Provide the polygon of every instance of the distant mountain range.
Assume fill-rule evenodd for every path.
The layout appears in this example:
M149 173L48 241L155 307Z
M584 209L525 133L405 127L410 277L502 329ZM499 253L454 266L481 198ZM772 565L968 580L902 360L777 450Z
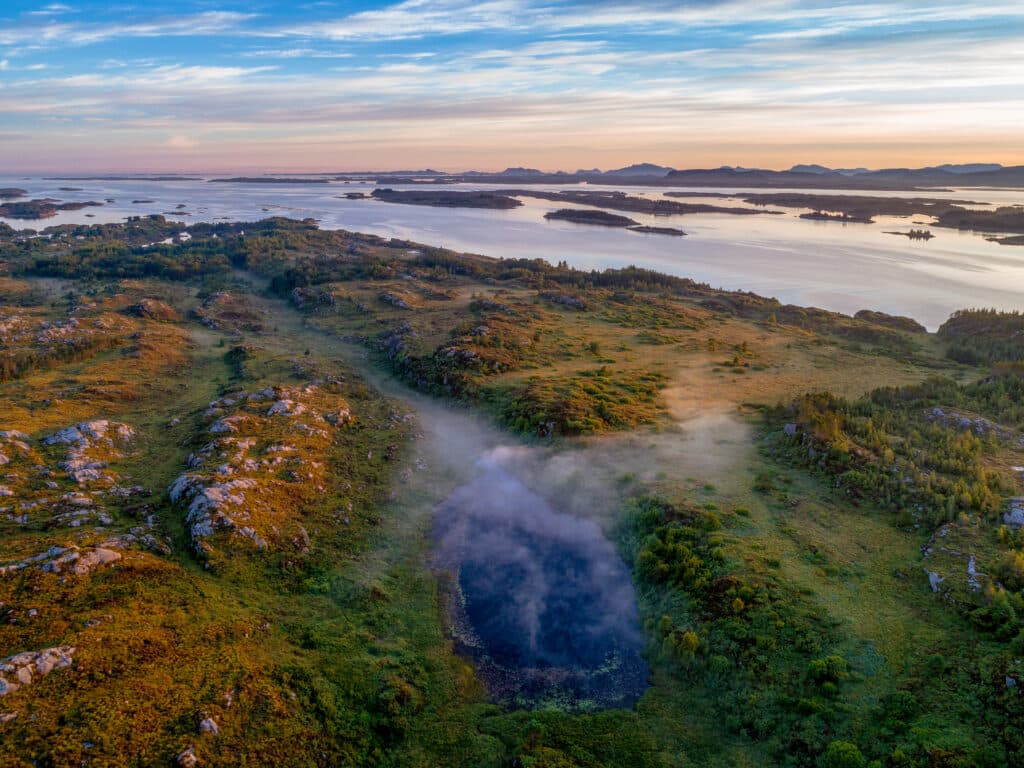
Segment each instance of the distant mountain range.
M618 169L605 172L601 175L616 177L665 177L675 169L650 163L641 163Z
M1002 170L1003 166L997 163L974 163L972 164L948 164L918 169L920 171L939 171L954 174L963 174L984 173ZM789 173L811 173L821 175L835 173L851 176L877 173L866 168L844 169L833 169L817 164L798 164L789 169Z
M799 164L783 171L727 166L710 169L678 169L646 162L606 171L597 169L549 172L533 168L511 167L499 172L472 171L453 173L432 170L416 171L338 174L338 178L372 175L383 181L404 177L432 177L439 181L471 181L500 183L513 179L530 183L605 182L613 179L616 184L717 187L817 188L867 189L903 189L980 186L997 187L1024 187L1024 166L1005 166L995 163L949 164L920 168L894 168L874 170L863 168L832 169L818 164Z
M776 187L907 188L952 186L956 187L971 186L1015 187L1024 186L1024 166L1005 167L998 164L949 164L916 169L896 168L876 170L863 169L832 169L818 165L798 165L786 171L728 168L685 170L672 170L665 178L672 183L696 186L729 186L734 185Z

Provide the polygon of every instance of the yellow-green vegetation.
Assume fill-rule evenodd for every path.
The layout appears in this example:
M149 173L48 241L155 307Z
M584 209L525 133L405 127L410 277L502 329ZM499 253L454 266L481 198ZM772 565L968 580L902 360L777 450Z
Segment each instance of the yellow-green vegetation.
M1024 741L1015 726L1023 711L1017 689L1024 646L1024 587L1020 530L1024 523L1024 505L1020 500L1024 446L1021 407L1024 381L1012 366L1000 366L995 374L965 386L938 378L913 387L883 388L852 402L828 394L808 395L773 414L774 427L765 445L773 457L821 476L843 502L868 514L875 510L888 518L889 524L910 534L919 544L919 557L895 564L893 576L928 588L936 600L973 629L956 626L964 640L954 644L952 632L945 638L944 648L929 659L931 672L946 683L950 701L962 703L965 715L971 700L985 715L970 717L968 731L920 740L909 753L920 752L930 740L943 751L945 764L1018 764ZM764 472L758 486L764 493L785 495L772 473ZM906 688L915 707L935 693L909 681ZM908 755L908 747L898 746L895 751Z
M0 762L14 766L145 765L459 766L1022 766L1024 515L1021 370L1013 353L1015 316L959 315L937 336L907 319L867 311L850 318L633 268L592 273L532 260L495 260L283 220L183 227L155 217L112 226L55 228L50 239L0 232L0 725ZM372 387L380 371L457 406L479 409L503 429L547 450L604 451L618 476L598 478L624 506L610 524L637 587L652 684L634 709L581 714L547 708L506 712L487 702L487 692L448 638L437 576L429 569L429 516L410 513L436 504L450 488L417 469L421 440L409 407ZM964 356L975 319L992 332L981 356ZM367 351L376 371L357 372L355 345Z
M82 325L114 313L122 325L118 344L91 358L31 369L0 391L3 420L0 537L0 658L9 657L0 673L1 757L4 765L150 765L171 763L190 746L203 765L363 765L383 762L406 738L415 714L449 706L459 664L444 656L429 580L418 564L420 543L407 544L412 561L378 574L365 568L372 536L386 528L382 504L410 437L403 415L350 372L320 355L294 356L252 347L234 348L198 324L177 324L202 300L169 284L115 283L96 288L73 313ZM216 524L207 539L169 492L181 476L194 477L208 500L220 500L209 490L237 478L246 484L244 503L228 506L234 526ZM428 744L422 763L436 765L438 750ZM176 307L155 304L159 295L176 297Z

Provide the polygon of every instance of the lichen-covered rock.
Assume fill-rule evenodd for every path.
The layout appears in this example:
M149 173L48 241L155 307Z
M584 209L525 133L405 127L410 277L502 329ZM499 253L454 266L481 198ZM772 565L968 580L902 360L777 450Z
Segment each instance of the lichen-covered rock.
M34 682L38 679L44 677L54 670L72 666L72 657L76 650L74 646L61 646L48 648L37 652L23 652L0 660L0 696L6 695Z
M183 768L195 768L200 764L193 745L189 745L187 748L176 756L176 763Z
M582 311L587 309L587 304L581 297L561 293L556 291L547 291L539 293L541 297L556 304Z
M58 445L69 445L65 460L60 463L60 468L81 485L104 481L112 484L117 480L114 475L100 471L108 468L110 460L123 457L117 449L126 447L135 437L134 429L126 424L104 420L96 420L67 427L45 438L42 443L49 446Z
M77 575L88 574L98 567L108 565L121 559L121 554L111 549L97 547L80 551L76 550L66 553L44 565L43 570L48 572L59 573L66 570Z
M177 322L181 320L179 313L172 307L161 301L149 298L144 298L131 307L129 311L133 314L137 316L162 322Z
M211 402L210 407L222 412L209 430L215 437L188 455L187 468L167 489L172 503L184 508L193 548L210 561L231 539L259 551L285 546L308 552L308 535L300 533L295 513L304 504L312 502L325 490L327 481L327 452L332 449L336 433L354 420L347 403L327 388L314 384L302 387L268 387L250 394L238 393ZM257 450L258 444L270 446Z
M287 416L296 416L305 412L305 406L290 399L281 399L272 404L268 410L266 416L273 416L282 415Z
M934 407L928 415L928 419L944 426L972 432L977 436L982 437L993 434L1003 439L1012 439L1011 431L981 416L973 416L954 410L945 410L939 407Z
M1009 509L1003 516L1004 524L1017 528L1024 527L1024 498L1015 498L1010 501Z
M18 562L0 567L0 575L3 575L21 570L31 565L46 561L64 554L69 549L59 546L52 546L47 551L24 559Z
M203 487L195 494L189 506L186 521L189 525L194 539L211 536L216 528L236 528L235 522L228 513L243 506L246 502L245 490L255 488L257 484L253 478L240 478Z
M236 416L227 416L219 419L210 426L209 431L214 434L221 434L234 433L239 431L239 427L243 417L235 415Z
M411 309L411 306L406 299L399 295L391 292L385 292L380 295L380 300L394 307L402 309Z
M0 566L0 576L16 572L33 566L43 572L56 574L67 573L78 575L85 575L102 566L108 565L121 559L121 554L108 546L89 547L81 549L73 544L65 547L53 546L44 552L11 564Z

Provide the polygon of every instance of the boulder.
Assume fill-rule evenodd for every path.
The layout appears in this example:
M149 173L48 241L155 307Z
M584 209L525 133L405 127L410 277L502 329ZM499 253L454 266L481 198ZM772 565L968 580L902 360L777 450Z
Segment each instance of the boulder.
M72 657L76 649L70 645L49 648L36 652L23 652L0 660L0 696L12 693L21 687L32 683L36 677L44 677L54 670L69 667L72 663Z
M279 399L268 409L266 416L271 416L282 415L289 416L296 416L305 412L306 407L302 404L289 399Z
M1017 528L1024 526L1024 498L1014 498L1010 501L1009 510L1003 515L1003 520L1006 525Z
M181 320L179 313L172 307L161 301L149 298L145 298L131 307L129 311L136 316L163 322L176 322Z

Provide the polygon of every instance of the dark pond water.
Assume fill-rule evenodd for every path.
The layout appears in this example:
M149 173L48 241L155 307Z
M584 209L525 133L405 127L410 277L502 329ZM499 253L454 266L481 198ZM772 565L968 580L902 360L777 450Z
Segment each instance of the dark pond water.
M473 658L494 699L509 706L558 706L573 709L594 709L632 705L646 688L647 666L640 654L643 644L638 627L636 600L628 568L596 523L560 512L491 459L482 461L479 476L450 495L435 511L436 552L439 564L453 575L450 616L453 631L462 649Z

